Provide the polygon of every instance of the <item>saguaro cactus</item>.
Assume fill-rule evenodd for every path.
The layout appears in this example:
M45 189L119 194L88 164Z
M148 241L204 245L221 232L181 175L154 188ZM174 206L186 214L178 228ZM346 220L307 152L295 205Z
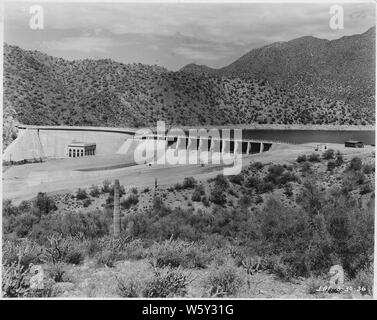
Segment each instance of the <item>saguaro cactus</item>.
M115 180L114 189L114 209L113 214L114 238L115 238L119 237L121 229L120 210L120 205L119 186L119 180L117 179Z

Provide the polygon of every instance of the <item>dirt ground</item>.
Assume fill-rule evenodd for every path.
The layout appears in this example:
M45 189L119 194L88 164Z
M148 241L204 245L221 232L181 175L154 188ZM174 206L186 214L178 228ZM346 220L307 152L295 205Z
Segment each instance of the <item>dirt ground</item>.
M74 286L60 295L70 297L120 297L117 284L117 277L124 280L131 279L137 279L141 281L148 279L153 273L153 268L146 258L141 260L127 260L117 262L113 268L97 266L93 260L86 260L83 265L75 266L69 266L66 275L70 281ZM245 298L264 299L268 298L279 299L371 299L370 295L363 295L357 291L337 293L320 292L313 294L309 294L310 279L298 279L294 282L282 281L272 274L264 272L257 272L256 274L248 276L242 288L235 298ZM204 284L209 269L186 269L185 271L189 276L192 281L188 286L185 298L198 298L206 296ZM345 286L349 284L346 281Z
M65 192L74 192L79 188L87 188L93 185L100 185L106 179L110 180L119 179L121 184L128 188L135 187L154 187L156 178L159 186L166 186L181 182L186 177L192 176L197 180L206 180L223 172L224 165L219 164L193 165L150 165L145 164L122 167L133 163L133 155L114 155L96 156L85 158L50 160L46 162L13 166L3 172L3 199L10 199L16 204L23 200L32 199L39 192L46 192L52 195ZM249 162L276 163L293 163L299 154L313 152L317 145L315 142L310 144L292 145L276 144L267 152L250 155L242 157L242 167L248 166ZM340 151L345 157L355 155L362 157L374 153L375 147L367 147L359 149L351 148L346 148L342 145L328 143L327 147ZM105 167L115 168L111 170Z

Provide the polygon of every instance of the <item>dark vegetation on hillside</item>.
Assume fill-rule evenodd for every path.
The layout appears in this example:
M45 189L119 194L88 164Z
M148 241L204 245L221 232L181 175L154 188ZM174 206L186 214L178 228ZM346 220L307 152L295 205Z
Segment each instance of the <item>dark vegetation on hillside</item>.
M373 123L373 115L375 103L375 26L360 35L347 36L331 41L308 36L285 42L279 42L252 50L229 65L219 69L212 69L205 66L190 64L180 70L196 74L208 74L222 77L247 79L265 79L272 87L284 89L287 93L296 95L303 99L312 97L329 99L332 103L338 100L343 101L366 116L367 123ZM318 120L324 123L313 114L313 121ZM308 106L303 103L302 110L306 110ZM328 108L333 105L326 104Z
M6 145L15 138L14 126L19 122L26 124L55 125L132 126L155 126L157 120L163 120L169 124L192 125L261 124L322 124L365 125L374 123L374 28L367 33L330 41L306 37L253 50L230 65L218 70L200 66L190 65L177 72L171 72L161 67L138 64L127 65L109 60L92 60L70 61L52 57L37 51L27 51L15 46L4 45L4 124L3 137Z
M82 264L86 257L95 258L98 264L113 268L116 261L148 258L154 267L154 277L141 285L119 279L119 289L122 296L133 296L158 297L184 295L189 280L185 269L210 268L204 296L234 296L242 285L245 276L240 276L240 270L250 275L261 270L275 275L285 281L301 277L320 277L325 275L333 264L342 264L348 278L360 284L370 293L373 260L374 218L374 166L356 157L346 162L338 151L328 150L320 156L308 155L300 156L294 166L253 163L239 175L227 177L220 175L208 181L209 189L191 177L171 188L170 193L191 190L193 201L203 203L205 209L193 209L192 204L185 208L172 208L166 205L163 196L156 195L149 207L135 209L140 197L137 189L121 190L125 197L121 204L124 209L134 208L123 217L123 237L115 242L111 236L113 192L112 187L107 180L102 187L91 186L89 193L80 188L74 197L80 201L106 194L109 200L104 209L87 213L57 212L53 199L40 193L34 201L26 201L17 206L6 200L3 204L3 227L4 233L3 264L6 276L2 286L6 296L16 296L17 279L29 268L30 263L45 263L52 266L51 277L63 276L66 264ZM324 187L323 178L333 180L332 186ZM319 166L325 167L325 172L317 172ZM24 255L18 255L24 249Z

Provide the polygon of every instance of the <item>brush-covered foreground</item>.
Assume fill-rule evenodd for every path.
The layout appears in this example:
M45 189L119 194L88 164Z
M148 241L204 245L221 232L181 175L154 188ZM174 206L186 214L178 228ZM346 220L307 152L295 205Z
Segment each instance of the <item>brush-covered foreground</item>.
M3 293L5 297L48 296L193 297L307 298L367 298L371 296L373 280L374 198L374 154L364 154L362 158L349 158L332 149L321 153L301 155L290 165L252 163L240 175L227 177L220 175L208 181L198 181L189 177L179 184L154 190L121 187L122 236L114 241L112 237L113 184L106 180L102 186L92 186L89 190L80 189L74 194L51 196L40 194L33 201L25 201L16 207L9 201L3 202ZM319 292L330 283L328 272L332 265L342 265L346 277L344 290ZM29 271L36 265L43 265L45 283L43 289L31 289L29 281L32 275Z

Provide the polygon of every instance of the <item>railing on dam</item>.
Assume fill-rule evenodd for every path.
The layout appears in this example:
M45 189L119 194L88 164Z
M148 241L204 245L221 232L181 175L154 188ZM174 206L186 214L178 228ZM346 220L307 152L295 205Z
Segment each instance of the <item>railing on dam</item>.
M101 132L118 133L131 134L135 134L139 129L132 128L126 127L121 128L119 127L104 127L82 126L50 126L28 125L18 125L17 127L21 130L25 129L38 130L44 130L73 131L82 131ZM268 143L281 144L298 144L291 141L287 141L271 139L265 139L267 140L259 139L254 139L249 138L241 140L244 142ZM159 137L161 138L163 137L157 134L151 135L143 135L143 137L147 137L149 138L154 137L155 139ZM190 137L186 135L187 136L174 136L178 138ZM231 138L227 140L233 141L237 141ZM213 141L217 138L212 138ZM164 137L169 136L168 134Z
M44 130L73 131L84 131L105 132L116 133L135 134L137 130L138 129L130 128L125 128L107 127L103 127L81 126L48 126L26 125L18 125L17 127L22 130L22 129L37 130Z

